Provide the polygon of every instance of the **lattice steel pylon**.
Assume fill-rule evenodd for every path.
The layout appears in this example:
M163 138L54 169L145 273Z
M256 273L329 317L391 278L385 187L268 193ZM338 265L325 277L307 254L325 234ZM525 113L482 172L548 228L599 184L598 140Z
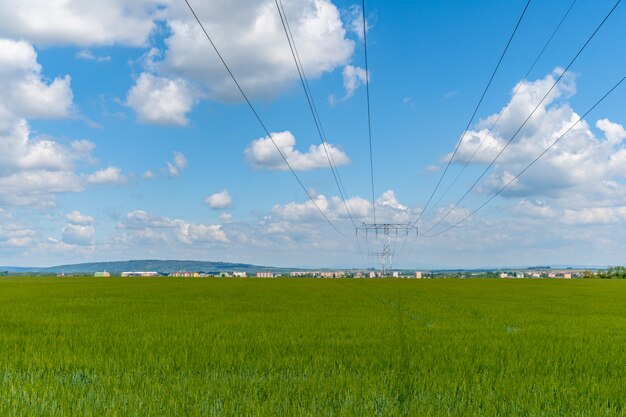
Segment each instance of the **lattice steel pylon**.
M380 259L381 273L383 277L387 275L392 268L392 263L394 252L391 247L391 233L394 232L396 236L403 234L407 236L414 231L417 237L418 231L418 227L410 222L408 223L364 223L356 229L356 234L363 233L366 237L371 233L377 236L382 233L384 237L383 248L381 252L372 254L376 256Z

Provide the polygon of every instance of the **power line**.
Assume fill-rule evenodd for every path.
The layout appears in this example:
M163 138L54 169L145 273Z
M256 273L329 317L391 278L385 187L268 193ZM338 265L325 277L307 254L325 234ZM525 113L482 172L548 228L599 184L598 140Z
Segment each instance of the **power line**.
M528 0L519 18L513 31L510 36L504 49L501 54L496 66L493 71L489 80L481 95L480 99L475 107L471 117L466 126L461 137L454 150L451 157L448 161L445 168L440 177L435 187L429 197L426 204L413 224L416 224L422 217L440 186L442 181L446 174L459 149L461 142L469 129L486 94L493 80L510 45L514 36L517 31L528 8L531 0Z
M376 223L375 193L374 184L374 172L373 157L372 140L371 117L370 95L369 88L369 74L368 63L367 40L367 25L365 15L365 0L362 0L362 18L363 32L364 50L365 72L366 97L367 101L367 113L368 131L369 145L370 167L372 201L373 217L373 222Z
M522 124L511 137L505 145L491 162L457 202L433 225L425 232L428 233L440 224L465 198L475 187L508 147L545 100L567 72L576 60L614 11L621 1L622 0L618 0L609 12L572 59L540 101Z
M499 121L508 107L509 107L519 91L528 79L529 76L560 28L572 9L577 0L573 0L571 4L545 44L524 76L521 82L519 82L510 99L506 105L502 109L483 137L482 138L469 159L465 163L460 171L434 204L434 206L437 206L458 180L481 148L487 138L492 132L494 127Z
M623 77L589 109L559 137L554 141L541 153L521 171L511 180L507 184L502 187L480 206L471 212L461 220L445 229L435 234L423 236L429 238L438 236L458 226L480 210L511 185L541 158L561 140L607 97L622 83L626 80L626 77Z
M270 139L274 146L289 169L303 190L327 223L339 234L345 238L347 238L329 219L319 206L309 191L304 185L299 177L277 144L248 97L245 93L234 75L211 38L188 0L185 0L185 2L216 53L222 63L257 120Z
M288 41L292 56L297 69L301 84L304 90L308 105L315 123L324 151L332 172L333 177L338 189L347 213L355 229L358 228L351 212L347 198L347 194L335 163L334 158L328 148L328 144L325 138L326 136L310 88L297 48L295 41L292 34L288 19L281 0L274 0L277 7L283 28Z

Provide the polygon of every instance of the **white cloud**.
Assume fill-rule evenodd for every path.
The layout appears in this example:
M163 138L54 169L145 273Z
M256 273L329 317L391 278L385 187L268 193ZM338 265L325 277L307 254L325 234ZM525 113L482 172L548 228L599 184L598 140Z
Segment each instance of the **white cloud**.
M366 82L367 76L365 69L359 67L355 67L351 65L347 65L343 71L343 85L345 90L345 94L344 98L348 98L352 96L358 87Z
M586 202L601 201L626 195L626 188L617 180L626 178L626 150L623 145L626 133L623 127L606 119L600 119L595 127L602 132L604 137L598 137L586 121L581 122L537 163L501 195L506 197L537 196ZM579 119L579 114L572 109L567 100L576 92L575 76L566 75L548 97L516 138L498 160L492 172L477 190L486 193L493 192L509 181L557 138ZM487 136L487 129L498 115L491 115L478 123L479 130L470 130L459 147L456 162L463 163L468 160L482 139L486 139L472 162L480 166L491 162L553 84L561 70L557 69L542 79L522 85L491 134Z
M386 190L377 201L377 205L383 207L387 207L398 210L402 211L406 211L408 208L397 200L394 190Z
M227 3L196 2L193 7L245 91L251 98L272 97L298 79L274 0L241 0L236 2ZM166 48L162 61L152 62L148 67L155 72L186 78L204 85L209 98L232 101L242 99L198 25L184 3L174 3L164 13L172 36L165 40ZM303 66L308 76L312 79L346 64L354 51L354 42L346 37L346 32L337 8L330 0L294 0L284 4L294 38L299 50L308 52L301 55Z
M282 220L293 222L315 222L324 221L317 207L330 219L333 220L341 219L345 220L349 219L345 206L340 197L334 196L329 199L325 196L320 194L314 197L315 204L312 200L307 200L303 203L291 202L284 205L275 205L271 211L273 215L277 216ZM354 214L358 218L362 218L370 215L371 211L371 206L370 202L359 197L354 197L346 200L348 207Z
M441 166L432 164L428 164L423 170L424 173L433 173L438 172L441 170Z
M89 225L93 224L94 220L95 219L91 216L82 214L79 210L74 210L66 215L66 217L70 223L80 225Z
M291 132L287 131L272 134L273 139L291 166L295 170L308 170L322 168L329 168L329 166L324 145L311 145L308 152L303 153L295 149L296 140ZM246 149L245 154L247 159L251 166L258 169L277 170L288 170L287 166L269 137L265 137L254 140ZM337 167L338 166L349 164L350 160L346 154L331 144L327 144L327 149Z
M179 171L171 162L167 161L166 162L166 169L167 167L166 175L171 178L177 178L179 175Z
M185 126L188 122L186 115L191 110L197 99L195 94L189 83L181 78L171 79L152 75L144 72L139 77L129 92L126 102L136 113L140 122L153 124Z
M37 55L32 45L22 41L16 41L0 38L0 131L5 130L18 120L22 118L62 118L68 116L72 105L73 95L70 85L70 79L69 74L62 78L55 78L51 83L42 78L41 67L37 60Z
M329 101L331 105L335 105L342 101L346 100L353 96L354 92L358 89L358 87L365 83L367 79L367 75L365 69L358 67L350 65L346 65L343 70L343 79L344 95L341 99L337 99L334 95L329 95ZM371 80L371 73L370 75L370 82Z
M32 244L36 237L36 233L32 228L19 224L15 222L12 215L0 209L0 234L0 246L15 248L21 248L26 247Z
M72 142L68 145L63 145L48 137L43 136L33 137L26 118L58 118L70 116L73 96L70 86L69 75L49 82L45 80L34 48L26 42L0 39L0 145L2 149L0 156L0 203L15 205L34 205L40 207L53 205L57 193L82 191L83 187L79 177L74 174L74 162L79 161L92 162L93 143L83 140Z
M151 170L147 170L149 171L145 171L142 175L142 178L147 179L151 179L155 177L155 175Z
M187 160L183 153L175 151L173 154L173 158L172 162L168 161L165 162L166 166L165 168L161 170L162 175L169 178L178 178L180 175L180 171L184 170L187 165ZM154 173L153 175L152 171L147 171L143 177L146 178L154 178Z
M45 0L3 0L0 4L0 35L23 39L42 45L104 45L119 44L135 46L145 45L155 25L153 19L157 17L158 7L167 2L154 0L92 0L88 1L76 0L51 1Z
M73 245L91 245L93 242L93 238L95 235L95 228L90 225L85 225L70 223L65 225L62 231L62 242Z
M562 220L563 224L574 225L586 225L609 224L614 224L626 221L626 206L620 206L618 207L598 207L586 208L578 210L565 209Z
M83 49L76 54L76 57L79 59L98 62L107 62L111 60L111 56L102 56L94 54L91 50L87 49Z
M213 194L206 198L205 202L210 208L214 210L218 210L227 209L232 207L232 199L227 189L225 189L218 193Z
M84 188L80 178L70 171L36 170L25 170L0 177L0 203L12 205L46 207L55 205L55 195L60 193L81 192Z
M119 228L127 231L123 239L134 241L159 242L176 242L190 245L196 243L228 243L229 240L221 225L215 225L193 224L180 219L171 219L166 217L156 216L152 216L146 212L141 210L128 213L124 222L117 224Z
M296 222L323 222L324 220L317 207L332 221L336 220L346 223L350 220L346 208L346 204L357 222L370 221L372 214L372 206L369 200L357 196L347 199L345 205L341 198L337 196L327 197L321 194L314 196L315 204L310 199L301 203L293 202L282 205L278 204L273 207L270 213L283 221ZM399 202L393 190L386 190L376 201L376 209L377 219L383 222L403 223L407 222L418 214L418 210L407 206Z
M174 152L174 155L173 162L176 167L181 170L185 168L187 165L187 160L183 153L179 152Z
M345 20L347 21L347 26L348 30L357 36L360 41L362 41L364 37L363 13L361 8L357 5L352 5L346 12ZM366 20L367 28L367 33L372 28Z
M103 169L95 172L87 176L87 180L89 183L98 185L105 184L124 184L127 180L126 176L124 176L120 168L112 166Z
M104 61L109 57L96 55L88 48L106 45L153 46L143 59L144 71L127 95L127 104L135 110L141 122L184 126L187 122L186 115L199 99L207 98L230 101L242 99L185 3L168 0L67 0L52 2L41 0L8 0L0 3L0 36L23 39L38 45L72 45L85 47L78 54L78 58ZM273 97L294 83L298 78L273 0L241 0L230 3L196 2L194 8L246 92L252 99ZM347 33L358 25L357 16L349 17L345 27L338 9L330 0L293 0L284 4L294 38L300 50L308 52L300 57L308 76L313 79L348 64L354 50L355 42L347 37ZM160 24L166 27L165 44L151 43L151 36ZM69 80L59 79L59 89Z

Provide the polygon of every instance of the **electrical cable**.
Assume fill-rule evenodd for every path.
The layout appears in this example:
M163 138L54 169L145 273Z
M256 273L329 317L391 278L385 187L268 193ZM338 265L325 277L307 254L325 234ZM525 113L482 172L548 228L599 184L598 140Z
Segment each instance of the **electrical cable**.
M620 80L606 93L598 100L574 123L562 134L555 140L541 153L511 180L496 192L487 200L481 205L466 216L457 222L440 232L430 235L423 236L423 237L430 238L438 236L445 233L461 224L484 207L511 185L522 175L550 150L589 114L621 84L626 80L626 76Z
M368 63L367 40L367 24L365 16L365 0L362 0L362 14L363 36L364 50L365 72L366 97L367 103L367 115L368 131L369 145L370 167L372 201L373 219L374 224L376 224L375 190L374 185L374 174L373 155L372 140L371 117L370 92L369 85L369 70Z
M347 213L355 229L357 228L345 191L332 152L329 152L325 132L313 97L310 88L297 48L295 41L292 34L288 19L281 0L275 0L275 2L288 43L297 69L301 84L303 88L311 114L314 120L319 137L325 152L326 157L332 172L333 177L338 189Z
M446 214L427 230L426 233L430 232L442 222L459 205L476 186L517 136L527 123L540 107L552 91L568 71L573 64L600 29L612 14L622 0L618 0L613 7L596 28L559 76L537 105L496 156L463 195L446 213Z
M206 30L204 26L191 5L188 0L185 0L185 2L219 58L225 68L257 120L270 139L274 146L289 169L305 193L325 220L337 233L347 239L347 236L340 231L335 224L333 224L314 199L309 191L304 185L299 177L275 141L272 135L262 120L248 97L245 93L234 75Z
M493 129L499 121L506 110L510 106L520 89L528 79L529 76L553 39L574 6L577 0L573 0L569 7L535 59L523 78L518 84L507 104L502 109L483 137L482 138L470 157L465 163L454 179L433 205L433 206L437 206L447 194L458 180L481 148L488 136L492 133Z
M501 54L496 66L493 71L489 80L481 95L480 99L475 107L471 117L464 130L462 135L444 169L435 187L429 197L426 204L413 224L416 224L422 217L440 186L442 181L446 174L459 149L461 142L469 129L486 94L496 74L507 51L513 39L530 4L530 0L528 0L519 18L513 31L510 36L504 49Z

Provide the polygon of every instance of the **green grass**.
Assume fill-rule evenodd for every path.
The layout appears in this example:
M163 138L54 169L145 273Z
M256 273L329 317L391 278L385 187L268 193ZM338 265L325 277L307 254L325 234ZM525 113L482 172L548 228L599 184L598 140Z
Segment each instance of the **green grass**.
M626 416L626 282L597 280L352 280L290 279L234 279L0 278L0 415L33 416L554 416Z

